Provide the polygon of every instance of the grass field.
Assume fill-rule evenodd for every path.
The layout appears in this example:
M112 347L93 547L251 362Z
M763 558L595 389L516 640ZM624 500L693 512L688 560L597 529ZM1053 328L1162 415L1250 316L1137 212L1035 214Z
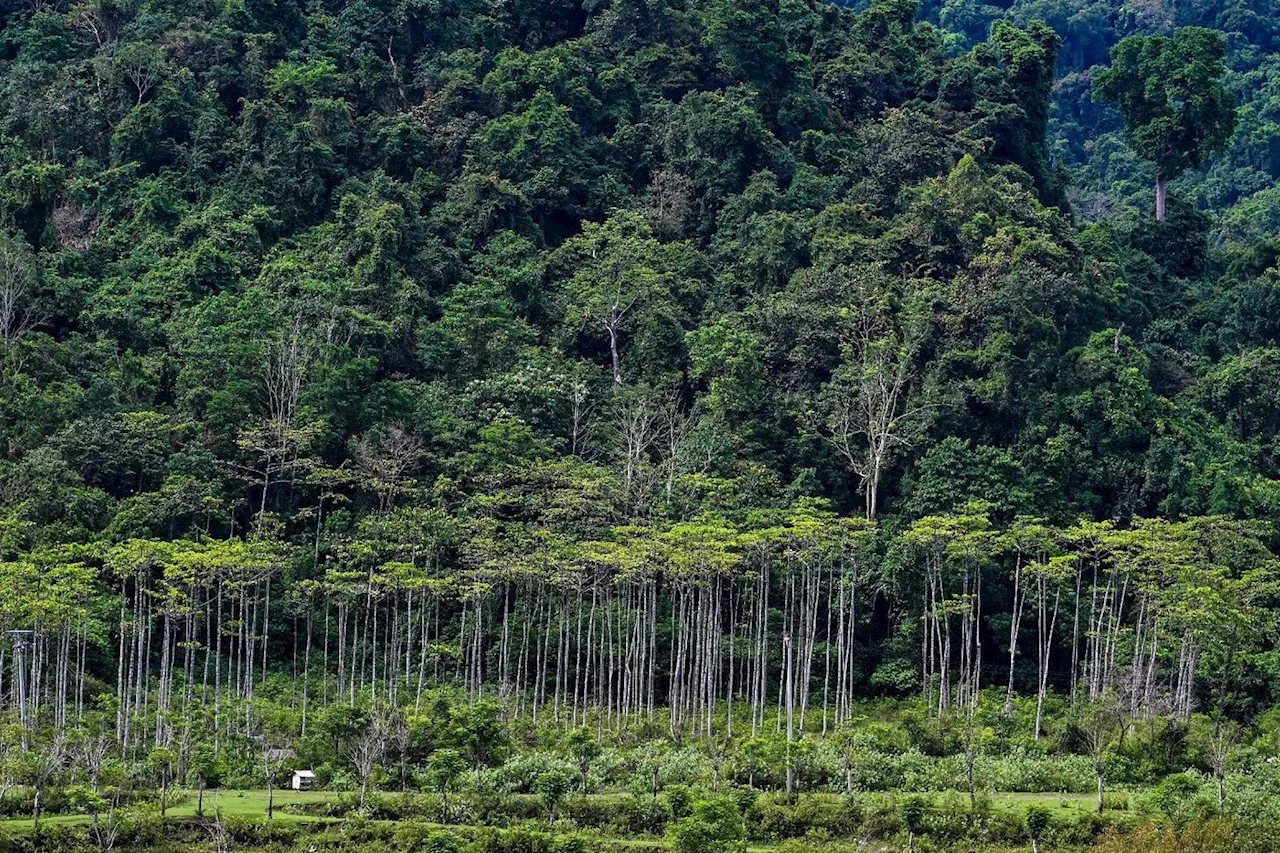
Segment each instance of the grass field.
M1096 807L1096 795L1089 793L1005 793L986 794L990 803L997 809L1020 814L1033 804L1045 806L1061 817L1073 817L1094 811ZM203 805L205 815L219 811L222 815L265 820L268 810L268 793L265 789L255 790L216 789L205 791ZM274 819L284 821L313 821L325 819L291 814L286 808L289 804L332 801L350 794L325 791L300 792L285 788L274 790ZM167 810L167 818L178 819L194 816L199 805L196 792L184 792ZM42 824L53 825L87 822L89 816L60 814L42 817ZM0 828L11 831L19 831L32 825L31 818L10 818L0 822ZM951 791L930 795L932 799L967 801L967 792ZM615 793L589 794L589 800L606 803L616 801L628 795ZM878 803L897 794L870 793L862 795L865 800ZM839 794L809 794L804 796L839 801Z

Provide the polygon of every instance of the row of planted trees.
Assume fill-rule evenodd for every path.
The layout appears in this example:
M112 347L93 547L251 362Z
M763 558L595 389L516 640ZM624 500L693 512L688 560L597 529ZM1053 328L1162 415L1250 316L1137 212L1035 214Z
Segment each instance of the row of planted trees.
M851 717L855 699L877 692L919 691L935 714L970 708L987 685L1038 696L1037 737L1045 698L1053 689L1089 698L1116 697L1130 714L1190 715L1199 705L1228 699L1245 655L1272 640L1276 566L1254 525L1215 517L1056 527L1030 518L997 524L983 504L891 531L835 515L819 502L801 501L787 509L740 518L706 515L679 524L615 527L602 536L578 539L548 528L511 532L491 523L418 510L393 511L366 522L310 574L301 556L266 536L223 540L131 541L106 549L64 548L5 563L0 574L0 623L9 634L0 663L4 708L62 726L105 691L113 695L115 742L128 754L175 745L197 708L210 712L214 748L261 732L253 710L255 689L273 672L290 676L303 731L318 709L364 699L418 707L433 685L459 685L473 701L492 698L512 718L620 730L661 714L674 738L717 735L717 727L826 732Z

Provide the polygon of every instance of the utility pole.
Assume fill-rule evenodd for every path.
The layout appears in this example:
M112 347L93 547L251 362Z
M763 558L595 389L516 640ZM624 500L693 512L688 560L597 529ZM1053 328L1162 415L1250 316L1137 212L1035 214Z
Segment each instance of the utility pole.
M27 696L27 677L25 653L29 646L33 634L32 630L9 630L14 650L14 667L16 676L17 696L22 734L22 743L24 751L29 748L28 735Z

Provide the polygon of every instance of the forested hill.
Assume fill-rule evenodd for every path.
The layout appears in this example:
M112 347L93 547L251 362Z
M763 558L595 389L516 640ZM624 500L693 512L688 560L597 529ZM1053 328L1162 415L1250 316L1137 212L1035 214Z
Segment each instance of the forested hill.
M782 648L797 636L800 700L846 710L855 694L922 691L942 707L991 680L1027 691L1127 688L1128 701L1179 710L1272 701L1272 554L1280 512L1280 290L1273 233L1209 240L1219 205L1197 205L1196 178L1238 148L1178 174L1163 223L1151 217L1153 173L1130 157L1132 188L1105 210L1073 211L1097 159L1075 178L1059 147L1088 152L1093 128L1122 148L1120 113L1082 93L1048 145L1056 71L1107 62L1106 50L1071 46L1020 6L965 36L922 22L915 3L885 0L860 11L807 0L418 0L35 3L6 5L0 66L0 503L0 627L37 630L40 701L65 716L98 691L117 691L121 738L177 704L251 697L261 675L324 666L351 701L449 678L516 703L594 704L623 715L670 702L672 732L727 696L762 708L781 690ZM1031 591L1036 589L1053 654L1038 657ZM253 730L252 716L221 715L216 725Z
M1049 139L1052 160L1072 177L1069 195L1078 212L1091 219L1149 209L1153 170L1134 155L1122 137L1120 115L1093 100L1093 84L1098 72L1110 63L1109 51L1123 38L1132 35L1171 34L1176 28L1199 27L1218 30L1225 46L1226 85L1239 109L1234 135L1222 155L1191 174L1177 186L1183 202L1218 214L1198 224L1218 243L1250 243L1280 230L1280 192L1275 185L1280 173L1280 5L1273 0L1234 0L1207 2L1101 2L1097 0L1016 0L988 5L970 0L932 0L923 5L922 15L943 27L949 50L966 50L986 37L991 21L1003 18L1024 25L1035 19L1044 20L1062 36Z

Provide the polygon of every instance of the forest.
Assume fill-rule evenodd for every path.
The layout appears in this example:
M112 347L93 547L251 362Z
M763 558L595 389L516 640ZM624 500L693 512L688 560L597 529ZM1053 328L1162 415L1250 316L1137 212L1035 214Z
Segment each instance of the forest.
M454 853L992 851L1266 853L1280 848L1280 7L1272 0L293 0L3 0L0 4L0 852Z

